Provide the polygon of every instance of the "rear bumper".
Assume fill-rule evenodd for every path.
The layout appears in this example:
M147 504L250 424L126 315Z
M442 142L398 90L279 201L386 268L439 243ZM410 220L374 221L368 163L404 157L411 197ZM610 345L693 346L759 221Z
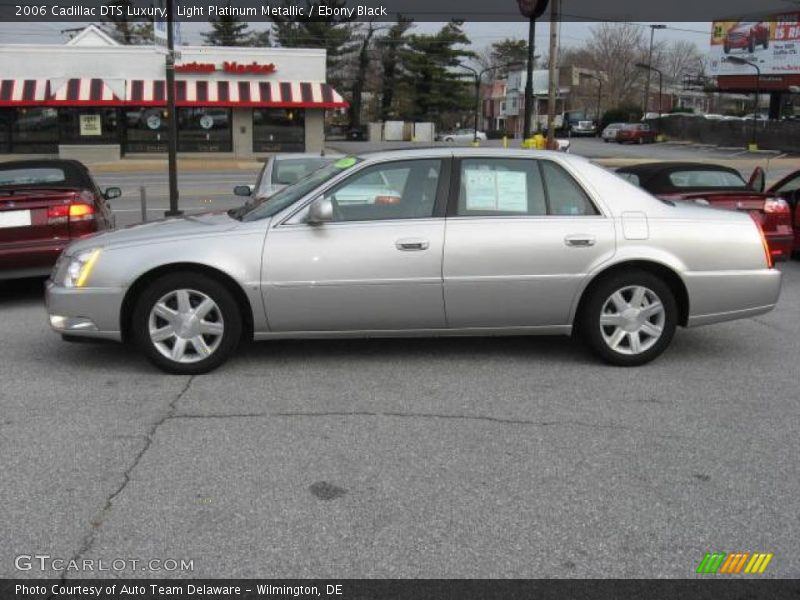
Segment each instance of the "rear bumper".
M750 271L692 272L684 274L684 281L688 291L690 307L688 326L691 327L757 316L771 311L777 303L782 285L782 273L774 268Z
M51 328L58 333L71 336L114 340L121 341L120 322L120 313L125 290L114 288L67 288L55 285L51 280L46 285L45 301Z
M774 261L784 261L789 259L792 254L795 242L794 235L771 235L767 232L765 235L769 249Z

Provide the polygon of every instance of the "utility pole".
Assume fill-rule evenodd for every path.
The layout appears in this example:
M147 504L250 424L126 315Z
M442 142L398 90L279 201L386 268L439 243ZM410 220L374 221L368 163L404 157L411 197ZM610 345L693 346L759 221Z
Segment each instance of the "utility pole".
M559 17L558 12L559 0L551 0L550 27L549 60L548 87L548 114L547 147L552 149L555 136L555 121L556 105L558 86L558 73L556 68L558 60L558 23Z
M177 137L178 133L175 94L175 63L174 40L174 0L166 0L167 20L167 44L166 67L167 109L168 133L168 166L169 188L169 210L165 212L165 216L179 216L183 214L179 207L179 195L177 177Z
M654 34L656 29L665 29L667 25L659 24L650 24L651 31L648 60L647 64L652 66L652 59L654 43ZM645 117L648 110L649 100L650 80L651 72L648 68L646 76L646 81L644 93L643 106L642 112Z
M527 76L524 94L524 108L523 141L529 138L531 134L531 124L534 99L533 98L533 75L535 59L535 22L544 12L548 4L548 0L517 0L521 14L529 20L527 68Z

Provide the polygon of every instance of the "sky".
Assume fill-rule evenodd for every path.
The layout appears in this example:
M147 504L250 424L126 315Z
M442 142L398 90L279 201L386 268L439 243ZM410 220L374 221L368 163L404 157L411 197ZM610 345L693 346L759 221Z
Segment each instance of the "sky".
M63 44L67 38L60 32L66 28L81 26L81 23L12 23L2 22L0 26L0 43ZM473 43L473 49L477 51L507 37L527 39L527 22L504 23L491 22L466 22L463 28ZM707 48L710 39L711 23L702 23L681 22L668 24L668 28L656 31L656 40L661 41L686 40L696 43L701 52ZM561 47L579 46L588 37L594 24L581 22L564 22L561 26ZM185 42L192 44L199 44L203 41L199 34L208 28L202 23L183 24L182 36ZM545 54L549 36L549 22L537 22L536 37L537 54ZM417 23L415 30L421 33L436 31L442 23ZM255 29L263 29L266 23L254 23L250 26ZM648 31L648 23L639 23L643 30Z

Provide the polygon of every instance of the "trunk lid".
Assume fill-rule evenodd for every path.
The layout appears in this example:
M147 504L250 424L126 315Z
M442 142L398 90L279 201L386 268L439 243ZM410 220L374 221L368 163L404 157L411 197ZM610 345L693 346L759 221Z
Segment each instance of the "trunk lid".
M70 228L69 219L51 219L48 214L49 210L54 207L68 205L79 200L80 192L74 189L52 190L0 190L0 247L16 246L22 244L29 245L36 242L49 242L60 239L68 240L70 236Z

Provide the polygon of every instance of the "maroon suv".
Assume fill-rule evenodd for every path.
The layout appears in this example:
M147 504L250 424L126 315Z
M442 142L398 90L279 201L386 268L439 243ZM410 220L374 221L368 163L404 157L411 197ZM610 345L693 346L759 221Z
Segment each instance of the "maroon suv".
M121 196L121 189L113 187L100 191L85 165L76 160L52 160L13 161L0 163L0 280L47 275L60 253L69 242L96 232L114 227L114 219L108 200Z
M740 22L726 33L723 45L723 50L725 54L729 54L732 49L744 49L751 53L755 51L756 46L761 45L764 49L768 48L770 35L769 26L763 22Z

